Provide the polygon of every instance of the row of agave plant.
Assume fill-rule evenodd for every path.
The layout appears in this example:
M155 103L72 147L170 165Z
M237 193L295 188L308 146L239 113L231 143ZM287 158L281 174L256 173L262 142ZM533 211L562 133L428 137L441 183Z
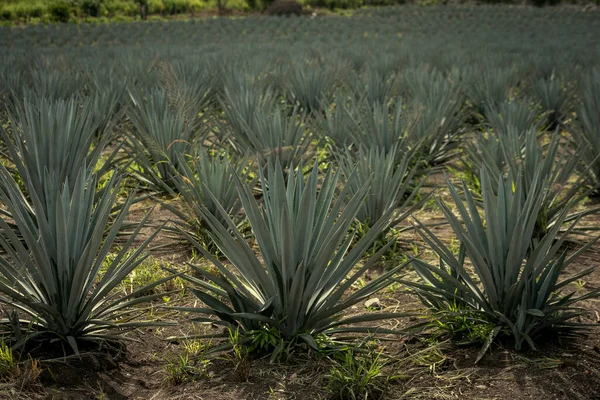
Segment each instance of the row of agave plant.
M471 328L452 328L458 315L472 321L483 344L481 356L498 336L512 337L517 348L534 345L545 331L586 329L574 319L585 311L576 307L576 302L600 295L600 289L578 294L567 286L593 271L589 269L564 279L561 273L592 242L568 257L561 246L582 217L596 209L577 210L577 206L598 187L600 128L600 74L592 72L584 86L576 121L560 101L564 87L549 80L541 91L551 99L543 108L524 97L506 100L506 91L495 100L493 90L482 92L482 103L465 101L465 94L442 75L415 76L408 105L396 97L379 102L338 92L332 105L319 96L289 100L255 82L236 82L217 95L220 113L210 113L210 94L198 86L168 78L163 88L123 90L110 96L91 94L59 99L26 91L5 110L9 123L0 128L7 158L0 170L0 200L3 204L0 241L0 301L12 311L1 323L16 348L38 340L60 339L76 352L85 341L113 340L122 329L161 322L139 320L140 306L163 296L148 291L177 275L188 280L204 306L181 310L199 314L193 321L214 323L238 332L248 341L257 332L275 332L278 342L265 350L276 356L300 346L319 349L325 338L344 333L380 334L403 333L374 322L405 316L398 313L371 313L346 317L343 312L398 281L414 291L431 311L429 320L443 323L457 340L472 340ZM125 295L114 290L147 256L146 249L160 228L133 248L151 213L137 223L126 223L129 207L140 198L134 192L122 199L123 180L134 179L155 197L180 195L183 207L166 204L177 222L173 229L217 268L218 272L192 265L193 273L172 270L174 275ZM458 187L445 178L455 207L435 199L461 245L457 255L426 225L416 220L416 230L441 260L437 266L418 259L394 266L356 290L354 285L394 244L385 237L392 227L408 219L428 196L422 189L428 173L452 160L464 144L463 183ZM399 273L410 265L422 279L418 282L402 279ZM127 237L115 257L108 257L120 235ZM383 240L369 258L363 256ZM430 327L429 321L412 329Z

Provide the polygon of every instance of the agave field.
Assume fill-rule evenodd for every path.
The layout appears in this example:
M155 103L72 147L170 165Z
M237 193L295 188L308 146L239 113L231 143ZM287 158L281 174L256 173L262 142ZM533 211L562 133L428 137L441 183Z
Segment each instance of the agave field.
M158 22L0 27L0 399L538 399L600 399L600 246L598 242L600 179L600 12L574 8L546 9L500 6L428 7L408 6L359 10L350 16L212 18Z

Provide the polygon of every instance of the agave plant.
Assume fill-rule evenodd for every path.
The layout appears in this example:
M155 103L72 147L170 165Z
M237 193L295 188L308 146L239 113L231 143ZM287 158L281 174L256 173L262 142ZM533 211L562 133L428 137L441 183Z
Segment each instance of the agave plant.
M272 110L259 109L254 113L248 115L249 120L243 120L241 113L229 118L232 127L230 140L234 148L241 154L251 154L256 156L259 161L264 162L271 160L279 159L284 168L289 168L292 164L297 165L310 156L308 151L311 143L311 137L305 126L305 113L300 113L296 107L289 114L276 105Z
M275 331L282 340L280 346L303 343L316 347L315 338L319 335L341 332L368 332L372 333L388 331L368 324L360 326L354 325L397 316L396 314L381 313L344 318L343 311L367 298L391 283L391 278L402 266L397 267L368 282L358 290L347 292L352 286L390 245L385 246L373 257L359 266L361 257L388 224L393 210L388 211L367 233L350 248L354 236L348 232L370 188L366 186L346 201L350 192L348 187L341 190L338 200L334 200L340 174L329 171L319 183L319 170L316 163L305 184L302 167L288 174L287 185L284 179L284 168L277 162L268 164L266 176L259 171L263 197L262 206L255 198L250 187L240 179L236 179L241 202L255 237L260 256L256 255L251 245L238 231L235 224L221 207L221 218L226 219L226 226L206 208L202 214L210 228L210 236L231 264L227 266L213 257L191 238L192 242L219 269L219 276L196 266L194 271L203 278L186 278L198 285L193 291L207 307L184 309L202 315L193 321L207 321L227 327L244 335L265 329ZM274 354L283 350L279 347ZM218 321L207 317L217 317Z
M237 189L236 181L238 177L243 181L247 181L249 177L248 161L247 157L237 160L231 159L228 153L220 154L208 154L200 148L196 155L188 162L181 161L180 176L175 181L175 186L185 203L184 210L165 203L165 206L179 218L179 225L198 242L206 246L211 246L207 233L210 228L204 220L203 210L207 210L222 223L227 223L221 216L220 208L224 210L232 220L238 220L241 204Z
M103 136L97 144L92 146L101 122L105 130L111 123L109 118L98 117L93 108L98 104L92 99L74 97L67 100L54 100L29 93L24 98L22 105L16 105L10 113L10 132L0 126L0 133L4 141L9 144L7 148L12 162L18 174L23 181L31 183L27 188L34 191L45 205L45 196L49 193L53 193L46 178L47 173L57 177L58 182L67 182L74 185L76 176L83 167L87 165L97 168L97 174L101 175L111 167L112 156L102 159L102 152L110 139L109 135Z
M110 329L141 326L146 323L131 321L140 310L131 307L156 298L161 294L145 296L141 295L162 282L157 282L127 295L120 295L112 291L146 258L142 253L155 234L151 235L137 250L129 252L136 237L145 224L149 214L141 221L115 258L103 272L103 264L126 217L132 198L128 199L116 218L112 219L119 181L116 174L110 179L100 197L96 192L97 178L84 166L74 176L74 183L67 178L62 182L58 173L46 171L44 180L54 191L49 190L47 197L40 197L30 181L25 182L32 200L26 201L17 184L5 168L0 166L0 199L9 211L21 237L17 236L4 219L0 219L0 227L3 232L0 243L3 253L0 257L0 302L15 308L22 314L21 323L29 326L29 333L14 345L21 346L26 341L59 339L70 345L76 353L82 341L113 339Z
M235 150L241 153L252 147L251 130L255 128L253 125L256 114L270 114L275 107L276 100L272 91L269 87L265 91L261 91L249 82L244 81L244 83L234 88L225 87L223 96L220 100L221 107L224 112L225 120L229 126L221 126L222 133L226 135Z
M487 123L494 131L499 136L507 136L510 129L511 133L515 131L523 133L533 130L540 131L544 126L545 120L545 116L540 116L538 111L539 109L539 104L534 104L527 98L516 100L506 100L500 104L490 103L485 107L485 118Z
M291 103L299 107L307 113L312 113L320 110L324 99L328 94L333 85L334 79L333 73L330 69L323 67L309 67L296 69L285 78L290 80L286 82L290 100Z
M350 90L357 101L365 101L369 104L384 104L388 102L392 96L392 92L397 76L393 74L383 74L373 67L367 67L361 73L354 72L347 81Z
M313 121L316 131L320 132L324 140L328 141L338 150L343 151L353 146L355 138L361 137L361 127L356 122L360 111L353 101L340 91L335 93L333 107L325 108L324 112L316 115L316 117Z
M582 154L582 159L585 169L590 172L592 187L597 191L600 186L600 158L598 157L600 150L600 69L595 69L587 77L583 86L583 91L581 95L581 102L578 109L577 116L577 125L573 132L576 138L579 142L584 144Z
M485 114L485 107L501 105L507 99L510 89L517 85L518 75L510 68L500 68L490 67L477 71L467 68L463 69L463 74L468 98L478 114Z
M356 219L367 227L379 220L391 209L399 209L399 218L394 222L399 222L404 219L418 206L420 202L413 202L419 191L423 182L417 182L416 178L418 163L415 159L415 152L407 149L399 151L394 148L388 154L382 149L375 147L368 148L361 147L357 153L345 152L344 156L340 157L339 164L343 177L344 186L349 187L351 194L358 193L366 184L370 187L369 191L356 215Z
M416 115L417 120L409 136L409 140L414 147L420 147L421 157L426 165L437 165L445 163L454 156L458 147L461 143L461 137L462 131L461 126L464 116L462 109L464 97L458 86L453 83L439 73L432 72L408 75L415 78L409 86L411 90L413 98L412 112Z
M506 100L499 104L489 103L485 108L485 116L484 121L481 125L482 130L475 133L474 141L465 145L467 158L462 162L471 187L480 189L479 179L481 168L486 168L495 180L502 173L507 163L507 158L516 157L521 160L521 149L525 146L526 138L532 135L536 138L544 119L538 116L538 110L526 99L512 101ZM502 143L510 143L510 151L505 155Z
M131 104L127 111L127 115L134 128L129 137L130 152L137 168L133 172L134 176L142 182L158 189L167 191L174 186L174 181L180 166L179 165L180 157L188 152L195 137L194 124L182 110L173 106L168 92L159 88L148 90L130 90Z
M171 105L184 115L186 120L191 126L191 131L196 131L201 120L197 118L199 114L209 106L216 91L217 85L220 79L218 74L215 70L200 62L191 63L189 62L174 62L169 64L164 63L158 64L158 73L168 95Z
M530 183L528 191L522 175L512 176L512 172L499 178L497 188L493 187L490 178L484 170L481 175L484 218L480 216L476 201L463 182L465 201L460 197L458 191L446 176L448 186L459 215L455 215L449 207L438 199L438 204L461 244L458 257L424 225L419 223L419 233L440 258L440 266L434 266L420 260L413 261L413 266L424 282L402 281L414 289L426 306L432 310L433 317L445 321L458 315L488 327L487 337L476 361L480 359L497 336L511 336L518 351L526 344L535 349L535 342L548 330L571 330L582 329L574 319L585 311L574 307L578 301L600 296L600 288L578 296L577 292L563 293L568 284L591 273L592 267L560 282L559 277L564 270L583 249L569 257L559 251L567 235L558 233L574 203L570 202L560 212L553 227L539 240L535 240L535 225L549 186L538 171ZM465 265L467 258L473 266L472 270ZM567 233L576 225L573 221Z
M69 69L62 65L51 65L40 61L37 68L30 70L31 76L31 90L39 97L43 97L52 100L67 100L72 97L82 94L82 88L85 87L83 74L75 69Z
M353 118L347 123L351 123L350 128L347 133L352 139L352 143L358 147L362 146L367 148L372 147L383 149L386 154L406 146L406 138L411 128L411 120L407 115L406 111L403 107L402 101L399 98L394 100L394 105L384 104L379 103L371 104L350 102L347 111L338 115L338 118L346 116ZM339 146L346 142L342 141L337 145Z
M90 73L90 78L93 84L90 90L89 98L94 103L93 110L95 119L99 121L95 137L103 139L107 134L112 139L112 131L116 125L122 123L124 115L125 105L127 101L127 89L131 83L131 78L119 75L119 72L112 69L104 69L96 66Z
M564 81L553 74L548 78L541 77L535 81L531 87L531 91L544 110L547 112L547 121L549 129L554 129L566 119L570 110L571 92L565 85Z
M486 139L477 145L476 149L471 151L469 157L476 170L480 171L485 170L492 180L496 180L505 173L505 169L512 171L512 177L517 176L518 171L522 171L522 177L524 181L523 191L528 194L535 176L539 174L543 180L548 181L548 189L544 194L542 206L535 229L535 236L542 237L552 226L558 222L557 218L568 204L572 202L579 203L590 193L582 190L587 175L583 173L580 177L574 178L581 159L581 147L573 152L561 143L561 138L559 132L555 131L547 145L540 145L537 128L531 128L523 133L511 127L504 134L492 136L495 139ZM584 215L596 212L596 207L588 210L570 213L568 221Z

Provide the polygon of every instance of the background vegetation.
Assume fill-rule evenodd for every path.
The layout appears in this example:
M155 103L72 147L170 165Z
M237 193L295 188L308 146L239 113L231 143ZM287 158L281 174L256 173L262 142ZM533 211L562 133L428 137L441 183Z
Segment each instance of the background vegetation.
M203 14L235 12L251 12L262 11L275 0L0 0L0 21L37 22L65 22L73 20L102 20L106 19L119 20L139 19L143 13L148 16L156 18L183 15L194 17ZM416 3L426 5L440 4L441 0L298 0L302 5L313 8L344 9L354 9L366 6L380 6ZM533 5L558 5L562 0L527 0ZM500 3L520 3L512 0L481 0L481 3L495 4ZM574 4L581 3L576 0L564 0L563 3ZM592 0L591 3L598 2L598 0Z

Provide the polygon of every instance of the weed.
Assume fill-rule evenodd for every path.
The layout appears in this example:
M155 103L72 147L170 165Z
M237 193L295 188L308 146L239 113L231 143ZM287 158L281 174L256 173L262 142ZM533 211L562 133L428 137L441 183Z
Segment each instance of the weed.
M584 287L586 283L584 280L580 279L578 279L575 283L576 285L578 295L579 294L583 292Z
M239 329L234 330L230 329L229 334L230 341L232 345L235 366L234 370L238 378L242 382L248 382L250 375L250 365L249 350L247 346L243 343L243 339L240 335Z
M204 378L209 378L210 376L208 369L211 363L210 359L207 357L211 342L205 345L201 342L197 340L187 340L182 343L182 351L178 356L173 359L168 359L165 368L166 377L165 380L170 384L174 386L187 382L193 381Z
M18 363L16 359L10 346L8 346L4 341L0 341L0 380L6 380L17 376L19 372L19 368Z
M133 293L137 290L152 283L165 278L170 274L163 268L163 261L153 257L148 257L125 278L118 288L127 295ZM180 278L174 278L163 283L151 289L151 293L141 293L137 296L142 296L164 292L170 292L184 287ZM118 253L117 251L108 255L103 266L103 271L114 259ZM169 296L165 296L162 300L166 303L170 300ZM133 251L126 253L127 258Z
M390 378L383 371L385 363L382 357L382 352L370 352L367 354L356 355L354 351L350 350L338 354L332 358L332 365L327 376L328 384L332 399L347 400L367 399L380 398L386 391Z
M484 343L490 334L495 329L495 324L487 320L477 313L468 311L455 302L446 310L437 311L431 318L431 325L434 330L434 337L446 335L456 342L461 344Z

